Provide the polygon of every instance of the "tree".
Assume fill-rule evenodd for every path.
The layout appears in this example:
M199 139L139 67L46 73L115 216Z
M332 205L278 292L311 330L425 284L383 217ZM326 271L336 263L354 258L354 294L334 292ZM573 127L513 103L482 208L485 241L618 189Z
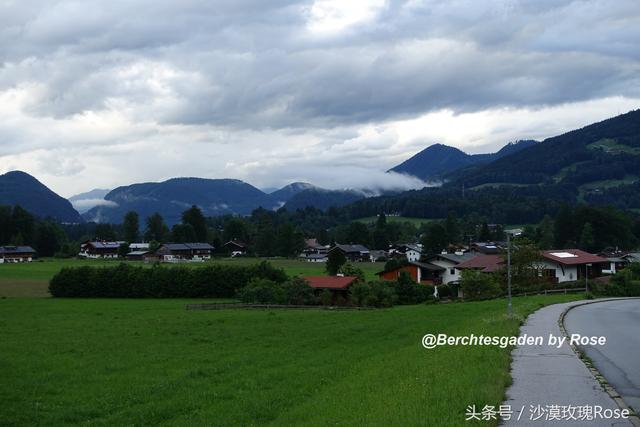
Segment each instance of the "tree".
M177 224L172 227L171 236L172 241L178 243L197 242L197 237L194 229L191 224Z
M207 227L206 220L201 211L195 204L192 207L182 213L182 221L184 225L189 225L193 228L195 235L195 241L200 242L207 242Z
M566 205L561 206L561 207L556 215L554 225L554 239L555 247L559 249L565 247L568 243L571 247L571 242L573 238L574 220L572 210Z
M363 270L355 266L350 262L346 262L339 268L338 272L344 275L344 276L357 277L360 282L365 282L365 274Z
M549 215L545 215L538 228L539 240L538 245L541 249L545 250L552 249L554 244L554 226L553 219Z
M14 241L11 243L17 244L19 243L29 245L33 243L35 228L35 219L31 214L20 206L16 204L13 208L11 216L11 221L13 232L12 237ZM20 238L21 242L16 241Z
M487 223L483 222L480 229L478 236L479 241L486 242L490 241L492 240L492 236Z
M579 241L579 247L583 250L589 252L593 251L595 248L595 244L594 229L590 222L586 222L583 227L582 230Z
M492 273L485 273L474 270L466 269L462 271L461 284L464 299L470 300L474 300L495 298L501 295L502 291L497 279Z
M370 242L370 236L369 231L367 227L364 223L357 221L353 221L348 225L346 238L348 243L353 244L361 244L367 246Z
M155 212L152 216L147 217L146 222L145 239L149 241L154 240L158 242L164 242L169 232L169 230L162 217L159 213Z
M542 265L542 257L538 247L530 241L520 237L512 246L512 254L511 258L512 270L512 279L514 287L522 289L529 289L536 288L545 280L541 273ZM506 255L503 256L506 266Z
M139 216L137 212L133 211L130 211L125 214L123 221L124 240L128 242L137 242L139 235Z
M445 226L448 242L449 243L455 243L459 242L460 238L460 228L457 220L454 213L450 212L447 217L445 222Z
M389 241L387 237L387 233L385 229L377 228L373 232L373 243L374 249L385 250L389 249Z
M224 222L223 239L226 242L233 240L239 240L248 243L247 238L249 234L248 230L248 226L245 220L241 218L233 217Z
M129 244L125 242L125 243L120 244L118 250L118 257L122 258L126 258L129 252Z
M115 232L111 224L97 224L95 230L95 237L100 240L104 240L111 241L117 240Z
M298 255L304 247L304 240L302 234L298 233L292 225L287 222L279 227L276 236L276 248L278 256L289 257Z
M376 223L376 229L380 229L384 230L385 229L387 224L385 212L381 212L378 216Z
M36 229L35 249L37 250L39 256L44 257L50 257L60 250L63 237L63 232L53 223L49 222L39 223Z
M423 255L430 255L437 254L447 247L448 243L447 232L443 225L439 223L429 223L427 227L422 239L423 251Z
M269 224L264 224L258 231L255 241L255 251L257 255L263 257L268 257L276 255L276 234L273 225Z
M347 262L346 258L342 251L338 249L334 249L329 251L326 262L325 267L329 275L336 276L341 266Z

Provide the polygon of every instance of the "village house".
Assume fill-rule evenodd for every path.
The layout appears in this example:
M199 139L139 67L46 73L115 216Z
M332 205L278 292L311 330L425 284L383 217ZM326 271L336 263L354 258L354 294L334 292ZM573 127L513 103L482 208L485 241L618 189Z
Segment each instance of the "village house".
M357 244L353 245L342 245L338 244L329 250L329 252L334 251L338 251L342 252L345 257L348 261L355 262L368 262L372 261L371 256L369 249L362 245Z
M381 280L396 281L403 271L408 273L415 282L425 284L438 285L442 283L441 277L445 269L442 267L428 263L410 261L405 264L397 267L391 270L387 270L376 273Z
M317 239L305 239L305 246L301 254L300 253L300 258L308 262L326 262L327 260L328 248L325 246L317 242Z
M81 244L80 251L78 255L80 257L93 259L106 258L117 258L120 246L120 245L126 243L121 241L87 241Z
M127 259L133 261L146 261L147 258L154 255L151 251L147 250L138 250L134 251L130 251L126 256Z
M228 253L231 257L242 256L247 254L248 247L245 243L239 240L233 239L233 240L226 242L222 247L224 251Z
M493 242L475 242L470 244L470 251L478 254L493 255L499 254L502 249L500 246Z
M541 266L543 275L559 283L580 280L584 280L586 274L588 278L595 278L603 275L603 271L610 267L611 263L605 258L576 249L565 249L561 250L551 250L542 252L543 260Z
M422 249L421 245L417 244L401 244L395 245L392 249L392 254L405 257L408 261L413 262L419 261L422 255Z
M370 253L370 257L373 262L386 261L388 260L389 256L389 252L388 252L384 250L371 250Z
M626 253L628 254L622 256L623 259L629 263L640 262L640 252L633 252L629 253Z
M36 251L32 247L28 246L0 246L0 263L10 263L31 262L35 255Z
M506 269L504 257L498 255L479 255L462 262L456 266L457 271L470 270L474 270L486 273L491 273Z
M325 289L332 293L332 304L339 302L339 300L347 301L349 298L349 287L359 279L357 277L349 276L309 276L303 278L314 291L315 295L320 295Z
M458 251L454 253L442 253L428 257L425 261L429 263L443 268L440 279L443 284L456 283L461 279L460 272L456 267L462 263L478 256L477 252L475 253Z
M143 251L147 250L147 252L150 248L150 244L149 243L141 242L137 243L135 242L129 244L129 251Z
M161 262L162 261L169 262L192 261L196 262L211 259L211 255L214 249L214 247L207 243L164 243L156 252Z

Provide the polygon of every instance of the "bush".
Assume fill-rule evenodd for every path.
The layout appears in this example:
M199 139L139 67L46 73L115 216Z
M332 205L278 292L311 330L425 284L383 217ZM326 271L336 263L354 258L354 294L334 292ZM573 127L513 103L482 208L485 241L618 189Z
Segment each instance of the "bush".
M288 278L283 270L274 268L267 261L251 266L238 266L214 265L193 267L179 266L167 267L158 265L148 268L121 263L111 267L92 267L88 266L69 268L64 268L51 279L49 286L50 293L55 297L81 297L90 298L95 297L132 298L176 298L181 297L232 298L254 278L265 279L278 283L284 283Z
M463 270L462 275L461 286L465 300L476 300L489 299L498 297L503 293L499 282L495 275L472 270Z
M295 278L284 283L283 286L287 301L288 304L299 305L314 305L318 304L318 301L314 294L313 289L309 286L307 281L301 278Z
M320 301L323 306L330 306L332 303L333 297L332 292L327 289L325 289L321 292L320 297Z
M434 288L432 285L425 285L416 283L407 272L401 271L399 276L397 282L391 282L397 296L397 304L416 304L425 302L434 298L433 296Z
M594 295L614 297L627 297L640 296L640 265L636 264L633 264L628 267L620 271L612 276L609 283L590 282L589 286L591 291Z
M394 290L390 283L390 282L383 281L381 282L359 283L355 283L350 287L351 302L352 304L363 307L391 307L395 301L396 297Z
M256 279L252 279L239 293L238 297L242 302L252 304L287 304L287 296L283 286L273 281L266 279Z
M348 262L339 267L338 273L345 275L343 276L357 277L360 282L365 282L365 275L363 270L355 266L352 263Z
M451 298L453 294L452 295L452 290L450 286L446 284L442 284L442 285L437 286L438 294L438 298L444 299L445 298Z

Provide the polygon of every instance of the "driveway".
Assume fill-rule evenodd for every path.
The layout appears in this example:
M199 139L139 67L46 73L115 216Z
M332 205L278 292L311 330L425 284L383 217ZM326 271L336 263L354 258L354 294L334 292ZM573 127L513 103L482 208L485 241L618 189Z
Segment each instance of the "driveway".
M617 300L579 306L569 311L565 318L564 324L568 333L573 334L605 336L607 340L606 345L600 346L584 346L580 347L599 371L621 396L626 403L636 409L640 411L640 298L629 300Z

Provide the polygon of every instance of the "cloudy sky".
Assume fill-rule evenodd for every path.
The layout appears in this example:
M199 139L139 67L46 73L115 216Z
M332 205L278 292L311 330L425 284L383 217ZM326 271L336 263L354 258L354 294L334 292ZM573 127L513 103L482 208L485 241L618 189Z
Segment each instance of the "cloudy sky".
M259 187L272 187L300 180L331 188L374 186L413 187L422 184L401 176L384 176L384 171L436 141L474 153L494 151L506 142L526 138L544 138L640 107L640 3L636 0L568 1L561 0L495 1L455 0L360 1L328 0L304 1L274 0L117 0L107 1L0 0L0 173L16 169L27 171L65 197L86 190L185 176L241 178Z

